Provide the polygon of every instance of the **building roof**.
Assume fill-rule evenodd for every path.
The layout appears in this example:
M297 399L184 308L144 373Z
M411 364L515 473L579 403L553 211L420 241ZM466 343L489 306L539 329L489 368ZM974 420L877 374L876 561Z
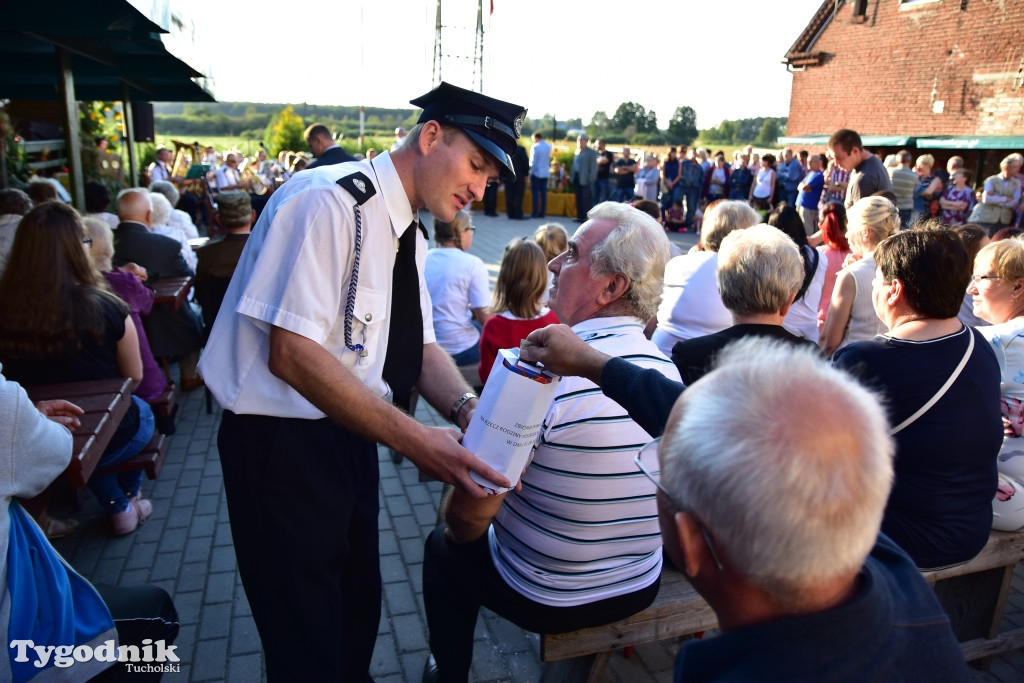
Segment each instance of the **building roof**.
M824 0L796 41L789 49L785 56L784 63L790 66L800 67L820 64L825 53L819 52L814 52L813 48L818 38L832 20L839 8L844 4L846 0Z

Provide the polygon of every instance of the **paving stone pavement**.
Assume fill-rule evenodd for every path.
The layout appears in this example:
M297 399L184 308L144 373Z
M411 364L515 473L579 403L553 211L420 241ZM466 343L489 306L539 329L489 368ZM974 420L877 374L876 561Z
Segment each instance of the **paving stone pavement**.
M260 643L236 568L216 442L221 411L214 401L212 414L206 414L202 389L179 395L180 409L177 433L169 439L168 455L158 481L144 481L143 493L154 501L154 513L146 524L127 537L114 538L92 494L84 491L81 511L55 509L58 516L72 515L83 523L80 532L53 543L75 569L91 581L120 585L151 583L164 587L173 597L183 625L177 643L182 671L165 675L164 681L255 683L266 679ZM418 682L428 651L421 576L423 542L435 523L441 483L419 481L417 470L407 461L395 466L386 448L380 448L380 545L383 594L382 617L370 672L379 683ZM476 628L473 681L535 681L540 678L539 638L484 610ZM628 659L620 651L612 656L605 679L623 683L671 680L672 663L680 643L671 641L636 647ZM543 221L485 217L480 211L473 216L477 229L471 251L486 261L493 283L504 247L513 238L530 236ZM996 659L988 672L971 671L974 681L1024 681L1024 655L1020 651ZM1024 627L1024 570L1017 568L1005 621L1016 627ZM425 423L439 425L447 423L422 400L415 415ZM671 239L685 250L695 242L694 235L671 235ZM549 218L573 232L575 225L570 218Z

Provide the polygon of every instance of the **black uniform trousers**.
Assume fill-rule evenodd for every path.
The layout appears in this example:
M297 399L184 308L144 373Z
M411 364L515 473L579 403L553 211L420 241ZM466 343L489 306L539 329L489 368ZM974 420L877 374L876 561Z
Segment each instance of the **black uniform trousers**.
M378 466L376 445L326 419L309 420L237 414L224 410L218 440L230 521L240 574L264 648L268 681L367 681L380 618L381 588L378 549Z

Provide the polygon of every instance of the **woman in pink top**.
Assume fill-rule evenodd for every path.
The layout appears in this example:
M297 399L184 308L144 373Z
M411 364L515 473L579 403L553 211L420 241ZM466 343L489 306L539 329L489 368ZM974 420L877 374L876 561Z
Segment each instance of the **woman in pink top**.
M500 349L518 348L521 342L534 330L559 322L556 315L541 302L548 285L545 253L534 241L520 239L512 242L506 249L500 268L493 297L492 317L485 322L480 341L480 358L479 373L481 380L485 383Z
M818 249L826 260L826 274L818 310L818 328L820 332L823 327L828 310L837 276L842 267L847 256L851 254L850 246L845 236L847 225L846 210L841 202L830 202L823 209L819 226L824 243Z

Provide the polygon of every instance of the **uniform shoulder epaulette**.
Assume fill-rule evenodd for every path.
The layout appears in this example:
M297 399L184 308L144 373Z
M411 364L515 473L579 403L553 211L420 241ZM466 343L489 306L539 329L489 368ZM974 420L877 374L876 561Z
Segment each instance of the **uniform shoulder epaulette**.
M364 173L358 171L338 179L337 184L347 191L356 201L357 205L362 205L368 200L376 194L376 189L372 183Z

